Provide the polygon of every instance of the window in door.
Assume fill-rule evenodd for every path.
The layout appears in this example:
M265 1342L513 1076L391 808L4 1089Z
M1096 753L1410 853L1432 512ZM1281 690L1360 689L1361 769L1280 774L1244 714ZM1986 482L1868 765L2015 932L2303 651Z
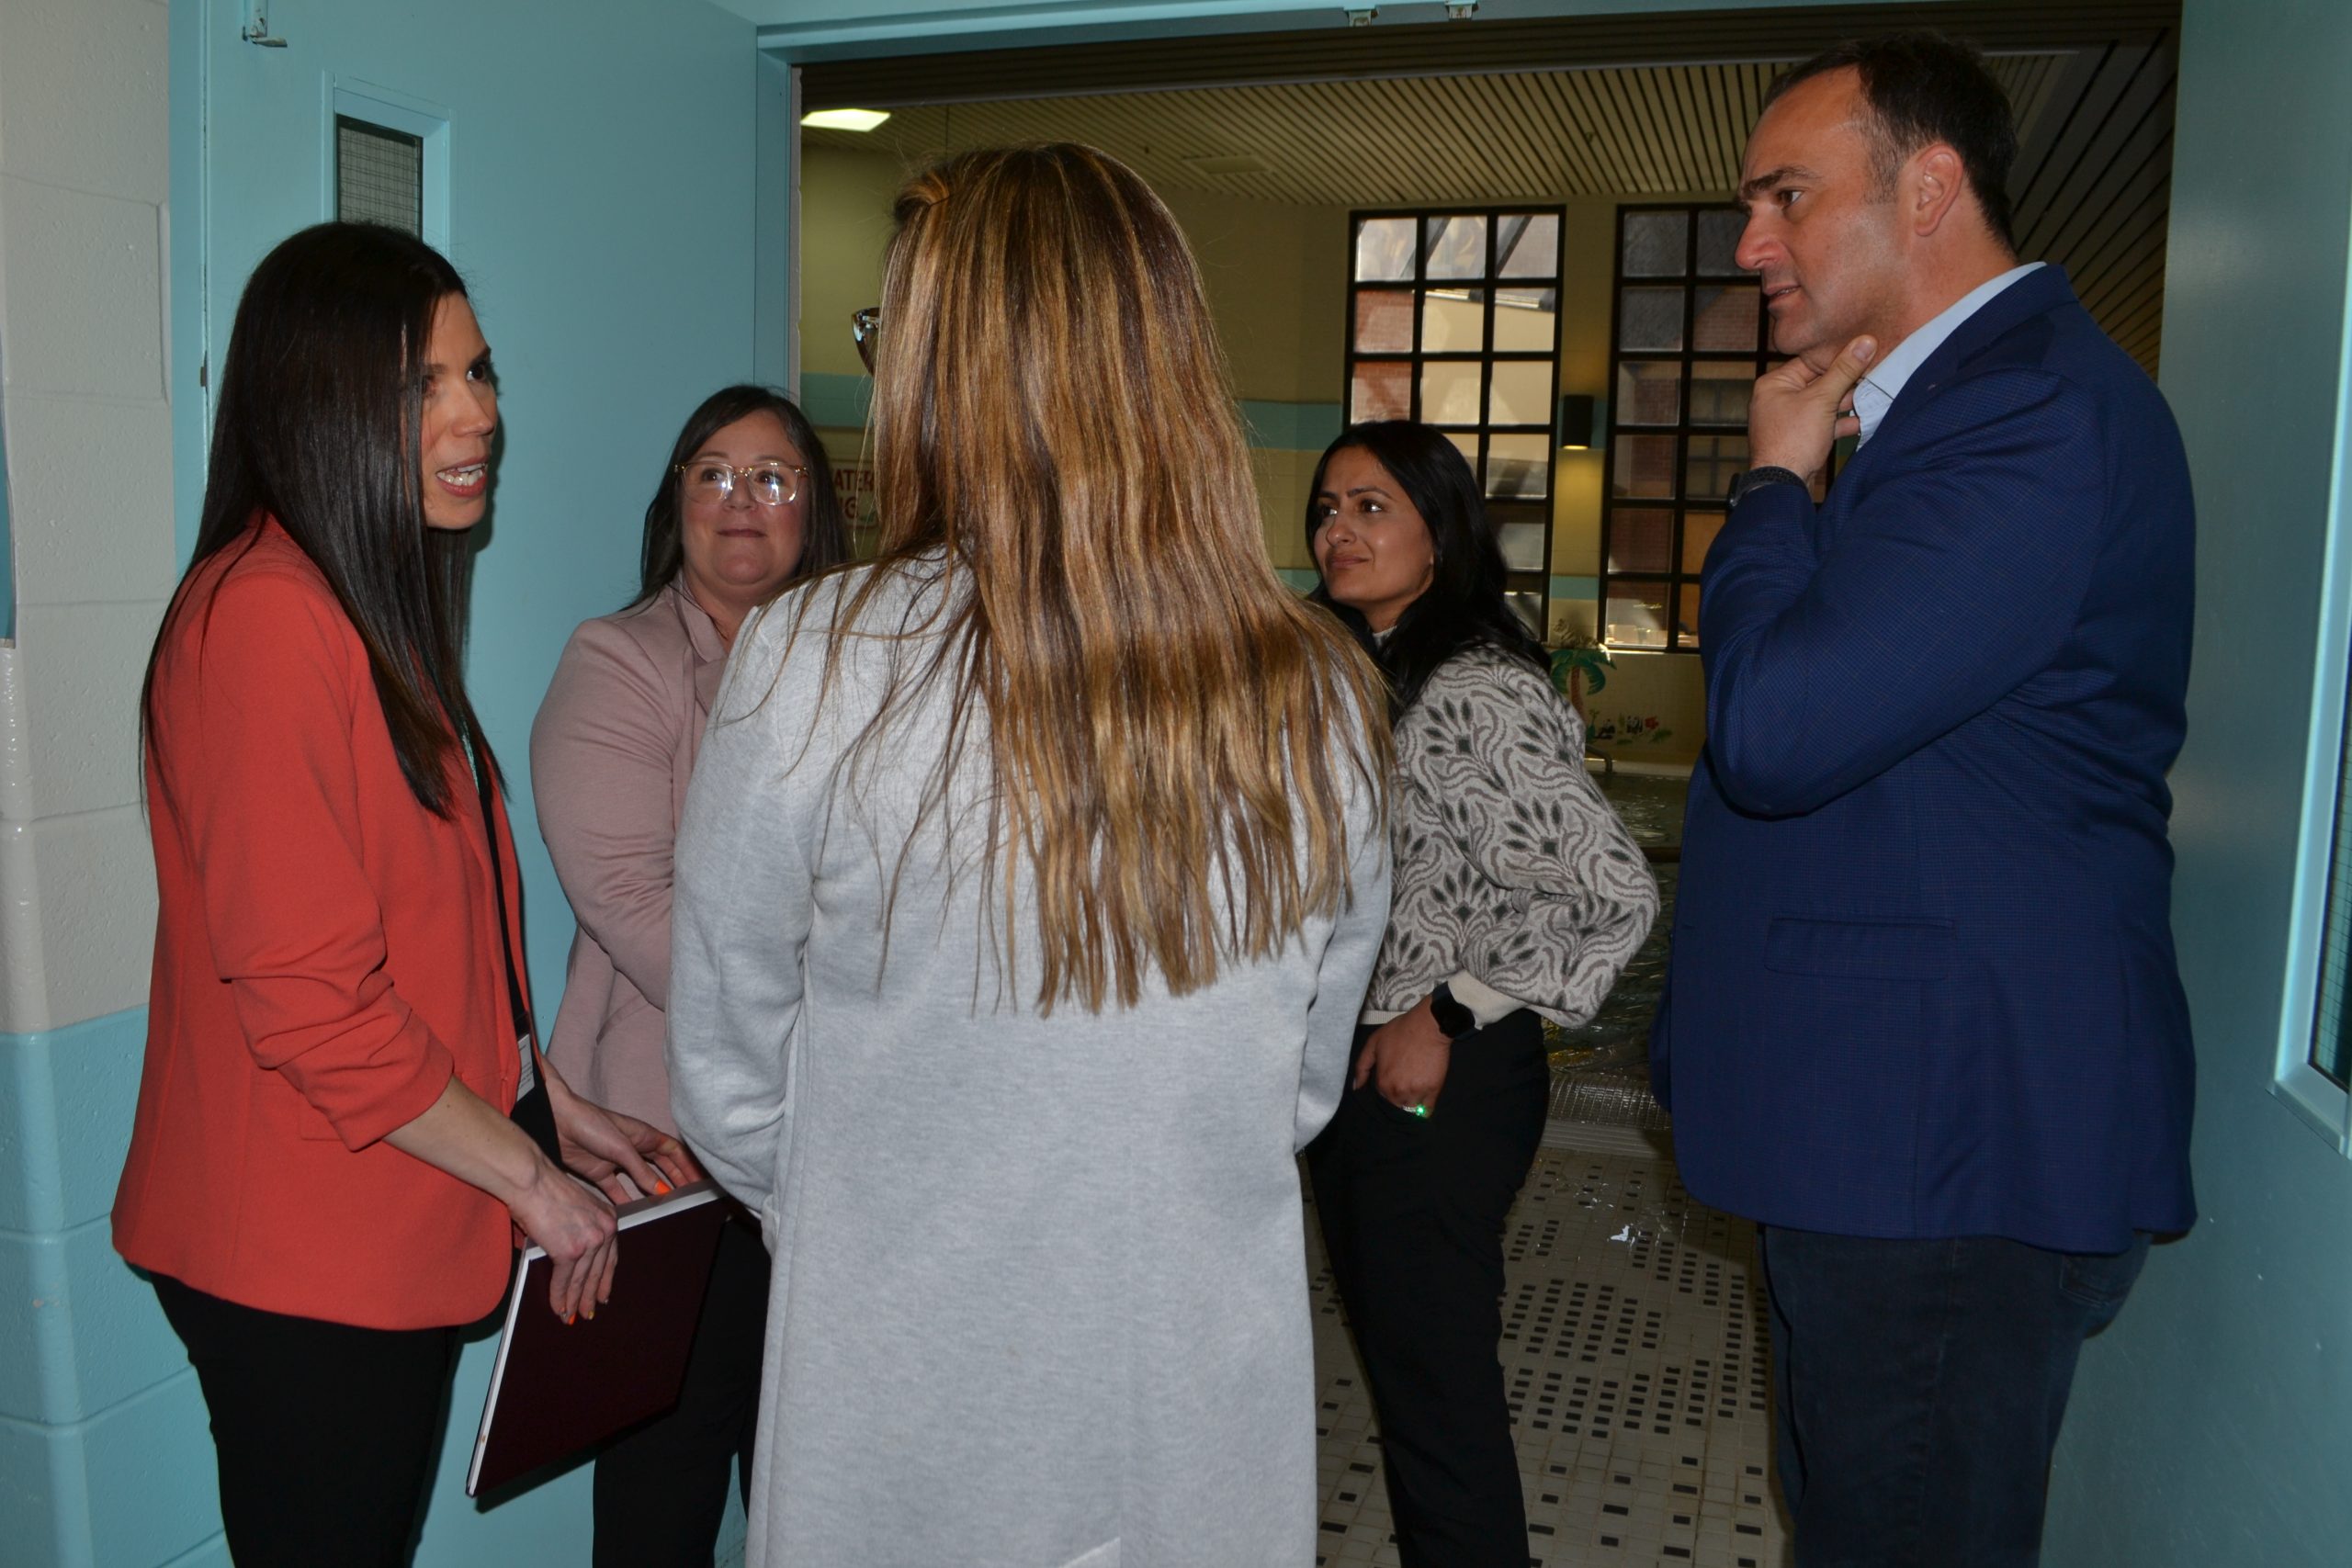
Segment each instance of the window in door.
M381 224L422 238L424 231L424 138L340 113L335 117L335 211L339 220Z

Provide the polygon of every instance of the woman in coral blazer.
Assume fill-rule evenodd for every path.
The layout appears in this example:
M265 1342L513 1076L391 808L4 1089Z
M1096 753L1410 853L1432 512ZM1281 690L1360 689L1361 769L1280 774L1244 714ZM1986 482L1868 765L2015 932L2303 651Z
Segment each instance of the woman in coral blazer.
M485 510L495 397L486 348L457 274L431 249L392 230L330 223L293 236L262 262L243 293L226 359L196 557L158 633L142 706L146 786L160 900L146 1065L113 1224L118 1250L150 1275L209 1405L228 1546L242 1568L284 1563L391 1564L405 1562L460 1326L495 1306L518 1233L556 1258L555 1311L589 1314L610 1289L620 1171L645 1188L693 1173L673 1138L573 1097L529 1040L512 845L492 759L463 689L459 659L469 529ZM519 1100L541 1111L548 1152L508 1115Z
M564 651L532 730L532 776L539 825L578 924L548 1055L592 1098L665 1128L673 1126L663 1056L671 951L670 895L673 842L694 763L729 646L746 615L793 581L847 558L846 529L825 454L803 413L777 391L741 384L716 391L689 415L665 461L645 514L640 594L628 608L581 624ZM640 1426L599 1456L594 1471L594 1563L620 1565L710 1561L732 1470L748 1504L770 1264L756 1222L738 1208L723 1234L679 1400L673 1413Z

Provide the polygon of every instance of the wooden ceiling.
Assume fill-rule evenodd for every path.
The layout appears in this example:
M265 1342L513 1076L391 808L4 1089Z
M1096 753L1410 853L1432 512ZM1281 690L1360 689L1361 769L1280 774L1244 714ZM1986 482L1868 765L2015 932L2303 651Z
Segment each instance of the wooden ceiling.
M1155 185L1278 202L1342 207L1502 201L1573 195L1654 196L1731 190L1749 128L1776 71L1855 25L1853 7L1821 6L1779 11L1574 18L1535 23L1458 23L944 55L810 66L803 78L806 106L892 107L892 120L873 134L806 130L809 145L892 153L912 165L953 148L1045 140L1085 141L1125 159ZM1981 3L1870 7L1872 28L1934 25L1985 46L2019 120L2021 152L2011 179L2021 253L2065 265L2086 307L2154 374L2159 358L2177 24L2174 0L2078 0L2067 5Z

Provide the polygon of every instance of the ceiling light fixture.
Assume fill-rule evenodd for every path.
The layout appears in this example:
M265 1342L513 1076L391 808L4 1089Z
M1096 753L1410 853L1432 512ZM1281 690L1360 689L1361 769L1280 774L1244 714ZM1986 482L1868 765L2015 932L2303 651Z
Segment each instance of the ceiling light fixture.
M800 123L803 128L827 129L856 132L870 132L890 118L889 112L858 108L835 108L813 111L803 115Z

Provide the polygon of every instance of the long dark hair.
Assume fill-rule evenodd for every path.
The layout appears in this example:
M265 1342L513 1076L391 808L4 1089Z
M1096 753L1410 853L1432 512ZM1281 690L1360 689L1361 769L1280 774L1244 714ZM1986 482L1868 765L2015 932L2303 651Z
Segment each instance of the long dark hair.
M1468 648L1485 645L1543 671L1549 668L1542 645L1505 597L1506 569L1473 471L1451 438L1430 425L1408 420L1359 423L1344 431L1322 455L1310 484L1305 525L1309 547L1324 522L1318 503L1328 467L1338 453L1353 448L1369 454L1394 479L1420 514L1430 535L1434 556L1431 584L1404 611L1385 640L1375 642L1366 618L1356 609L1332 602L1326 583L1310 595L1344 623L1390 678L1393 717L1414 703L1430 675L1448 659Z
M449 815L448 749L469 744L485 767L493 765L465 690L461 668L473 556L464 535L426 527L422 499L422 369L437 306L467 293L458 274L440 254L402 231L375 225L332 222L303 230L278 244L256 267L244 288L221 368L206 490L194 554L152 651L141 704L143 748L158 659L177 616L192 613L187 586L220 551L258 540L257 517L273 517L321 573L362 640L399 763L415 799L436 815Z
M809 490L805 509L802 554L787 582L839 564L849 558L848 530L828 457L807 418L792 400L772 389L749 383L724 388L705 400L689 416L675 441L644 516L640 591L632 606L649 602L677 578L684 564L677 467L696 455L720 429L753 413L766 412L779 420L793 446L804 455L809 468Z

